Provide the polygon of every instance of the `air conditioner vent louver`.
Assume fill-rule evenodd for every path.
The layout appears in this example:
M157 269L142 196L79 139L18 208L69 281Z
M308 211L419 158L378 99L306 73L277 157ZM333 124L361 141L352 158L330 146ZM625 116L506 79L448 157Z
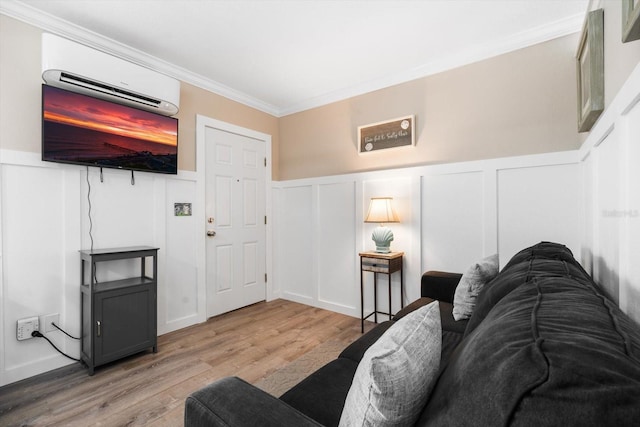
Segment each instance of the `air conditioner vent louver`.
M91 88L98 91L131 100L131 101L144 103L145 105L156 106L156 107L160 105L161 101L125 90L117 87L105 84L73 75L69 73L62 72L60 75L60 81L87 88Z
M48 84L54 86L169 116L178 113L180 93L180 82L170 77L111 55L45 32L42 36L42 78Z

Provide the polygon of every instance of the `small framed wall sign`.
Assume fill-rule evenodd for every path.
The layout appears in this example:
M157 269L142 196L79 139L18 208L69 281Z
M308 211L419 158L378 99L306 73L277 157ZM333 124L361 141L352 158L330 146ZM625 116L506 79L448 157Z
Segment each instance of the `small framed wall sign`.
M358 127L359 154L366 153L392 148L415 145L415 116L411 115L387 121L375 123Z
M576 61L578 86L577 90L578 106L578 132L584 132L589 131L604 109L604 57L603 10L599 9L590 12L587 16L579 44Z
M640 39L640 0L622 0L622 39L623 43Z

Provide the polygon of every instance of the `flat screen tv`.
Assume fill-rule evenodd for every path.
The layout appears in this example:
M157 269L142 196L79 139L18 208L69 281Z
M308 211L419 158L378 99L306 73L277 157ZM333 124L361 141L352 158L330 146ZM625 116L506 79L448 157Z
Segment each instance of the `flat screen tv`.
M173 118L92 97L51 86L42 85L42 160L47 161L100 167L172 174L177 174L178 120Z

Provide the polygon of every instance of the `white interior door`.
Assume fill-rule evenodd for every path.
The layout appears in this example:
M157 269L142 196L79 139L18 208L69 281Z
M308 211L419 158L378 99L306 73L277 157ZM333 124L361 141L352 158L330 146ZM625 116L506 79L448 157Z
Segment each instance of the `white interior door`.
M243 307L266 299L266 260L265 249L266 235L265 180L266 168L264 141L207 126L205 138L206 174L206 264L207 318Z

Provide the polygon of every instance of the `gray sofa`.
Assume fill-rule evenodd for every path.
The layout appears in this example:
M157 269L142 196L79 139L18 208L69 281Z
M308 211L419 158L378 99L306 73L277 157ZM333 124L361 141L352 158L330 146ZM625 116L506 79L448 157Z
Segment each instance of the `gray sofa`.
M437 378L416 425L421 426L494 426L500 425L539 426L577 425L581 426L636 425L640 419L640 328L611 301L603 293L573 257L569 249L559 244L544 242L519 252L481 292L470 320L455 321L452 316L453 295L461 274L429 272L422 276L422 297L398 313L393 320L380 324L347 347L339 356L278 398L272 396L235 377L223 379L195 392L187 398L185 406L185 426L337 426L347 394L359 362L367 349L397 320L434 300L439 301L442 336L441 364Z

